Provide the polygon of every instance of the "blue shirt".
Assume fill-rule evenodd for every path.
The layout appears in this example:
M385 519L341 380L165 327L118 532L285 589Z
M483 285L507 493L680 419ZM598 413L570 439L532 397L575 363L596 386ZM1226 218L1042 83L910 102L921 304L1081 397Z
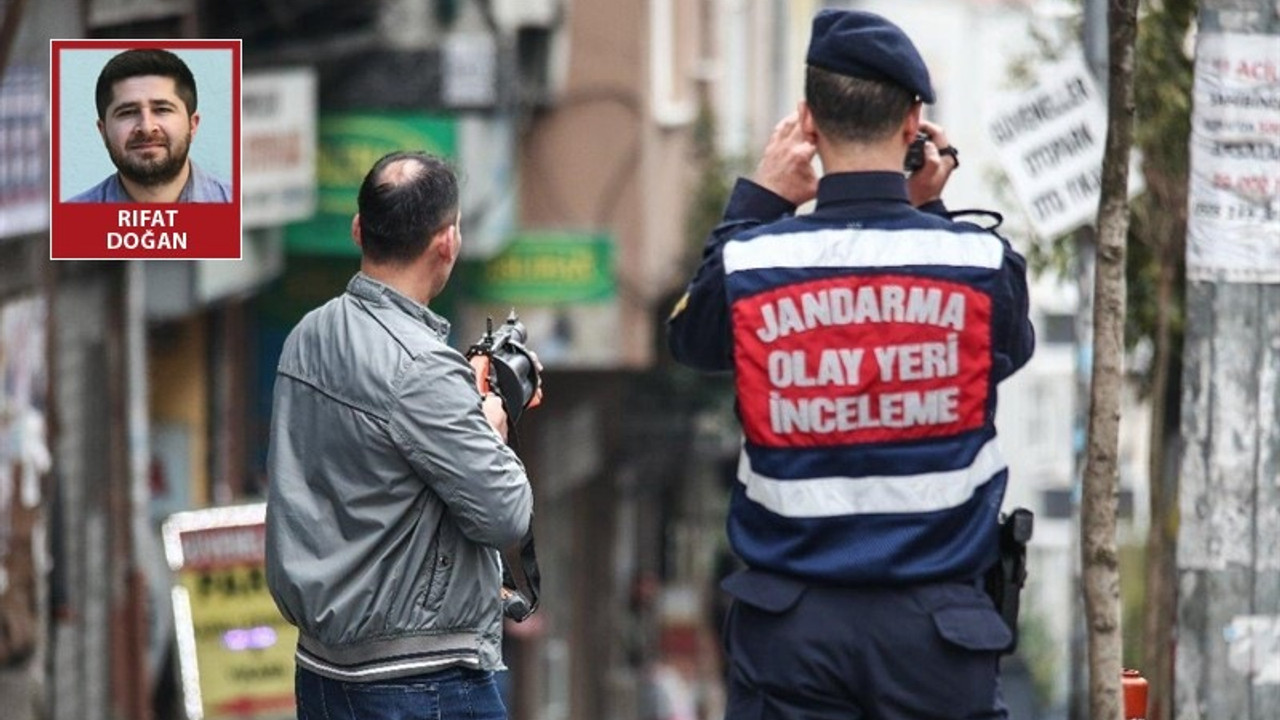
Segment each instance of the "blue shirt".
M194 162L190 162L190 174L176 202L211 203L225 203L232 202L231 186L203 170ZM72 203L90 202L97 203L131 203L138 202L128 195L117 173L109 176L93 187L67 200Z

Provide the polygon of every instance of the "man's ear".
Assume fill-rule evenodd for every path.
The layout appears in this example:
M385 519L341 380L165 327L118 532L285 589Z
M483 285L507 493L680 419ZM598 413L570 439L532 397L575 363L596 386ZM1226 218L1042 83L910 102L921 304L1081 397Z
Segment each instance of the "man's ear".
M200 120L200 115L198 111L191 114L189 118L190 124L190 132L193 140L194 139L197 131Z
M105 131L105 125L104 120L100 119L96 121L96 126L101 138L103 139L104 143L107 142Z
M812 112L805 100L800 100L797 105L798 118L801 130L804 134L809 142L816 144L817 138L817 125Z
M351 225L351 234L354 244L358 247L363 248L363 243L360 226L360 216L357 212L353 217Z
M906 145L910 145L915 139L917 134L920 130L921 124L923 103L917 100L912 106L907 115L904 121L901 132L903 141Z
M451 262L455 260L460 250L460 243L456 242L456 236L458 229L456 224L451 224L441 230L431 239L431 244L442 261Z

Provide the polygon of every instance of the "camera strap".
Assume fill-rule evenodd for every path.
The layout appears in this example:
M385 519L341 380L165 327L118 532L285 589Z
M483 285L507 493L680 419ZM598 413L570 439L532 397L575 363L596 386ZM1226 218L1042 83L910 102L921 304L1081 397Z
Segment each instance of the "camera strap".
M521 542L517 551L503 552L503 594L504 614L516 622L521 622L531 615L538 609L540 597L540 571L537 560L533 533L531 527ZM512 568L518 569L520 578L512 572Z
M539 605L541 576L537 558L532 523L517 547L512 547L502 553L504 614L516 622L521 622L534 613ZM519 439L515 425L508 428L508 444L514 451L519 452ZM512 572L515 567L519 572Z
M1002 214L996 211L974 208L949 211L943 214L950 220L960 222L966 222L981 227L986 230L993 231L999 228L1002 224L1004 219ZM982 218L989 224L983 224L976 220L969 220L966 218Z

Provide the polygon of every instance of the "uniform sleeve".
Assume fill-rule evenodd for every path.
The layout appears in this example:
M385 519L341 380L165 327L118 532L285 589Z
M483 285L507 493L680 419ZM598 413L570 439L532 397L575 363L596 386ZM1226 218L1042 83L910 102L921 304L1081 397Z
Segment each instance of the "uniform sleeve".
M442 500L465 537L480 544L500 548L521 540L528 529L532 512L532 492L522 463L487 422L471 367L460 354L446 347L417 358L402 376L397 393L398 405L392 412L391 429L395 443L416 472Z
M1035 347L1035 332L1029 316L1029 294L1026 276L1026 260L1002 237L1004 245L1003 280L1008 299L1008 312L1002 325L1000 353L1006 357L1006 367L998 369L997 380L1003 380L1025 365L1033 355Z
M667 334L669 351L678 362L703 371L723 371L732 369L732 341L729 311L725 290L723 244L740 231L795 213L796 206L778 195L749 180L739 179L734 188L721 222L712 232L705 245L700 265L682 297L677 303L668 320Z

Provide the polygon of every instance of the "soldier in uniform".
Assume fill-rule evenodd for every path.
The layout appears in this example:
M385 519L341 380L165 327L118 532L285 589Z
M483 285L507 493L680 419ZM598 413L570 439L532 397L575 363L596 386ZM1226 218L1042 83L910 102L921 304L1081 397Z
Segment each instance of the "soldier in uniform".
M999 657L1013 637L981 586L982 575L996 562L998 515L1008 478L994 429L998 384L1027 362L1033 351L1024 259L994 231L950 218L939 196L959 158L942 128L922 120L922 105L935 101L928 69L903 30L874 13L824 10L813 19L803 103L776 127L752 180L738 180L721 222L707 242L701 265L669 319L669 346L676 360L704 371L733 371L744 440L728 517L730 543L747 567L722 583L734 600L724 627L730 679L727 716L739 720L771 718L1000 718L1008 716L999 693ZM919 133L924 133L923 166L907 177L903 160ZM796 215L798 205L817 199L812 213ZM824 170L820 180L811 163L816 153Z

